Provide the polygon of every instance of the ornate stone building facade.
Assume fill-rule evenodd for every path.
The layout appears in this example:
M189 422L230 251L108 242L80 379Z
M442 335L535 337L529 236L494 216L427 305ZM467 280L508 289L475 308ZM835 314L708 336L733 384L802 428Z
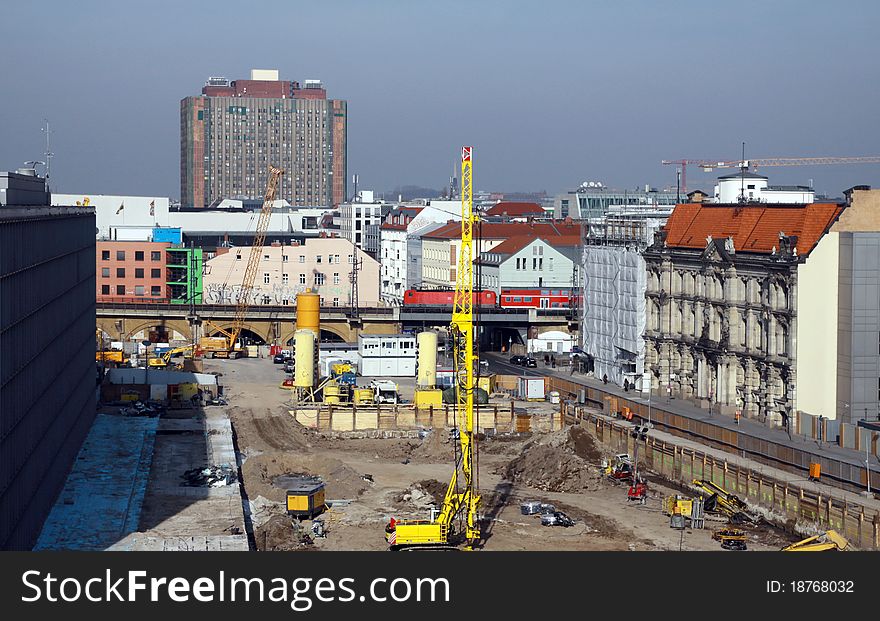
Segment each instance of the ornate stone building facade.
M784 427L797 407L798 274L811 252L841 212L842 206L836 204L758 205L685 204L677 206L664 229L655 236L653 244L644 251L647 274L646 367L654 391L674 397L706 401L727 414L740 409L742 415Z

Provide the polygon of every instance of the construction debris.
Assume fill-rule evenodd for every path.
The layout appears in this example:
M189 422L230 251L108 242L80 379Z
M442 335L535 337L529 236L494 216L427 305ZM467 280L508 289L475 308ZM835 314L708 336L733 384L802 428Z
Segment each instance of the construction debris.
M223 487L236 482L238 480L236 469L228 465L212 465L188 470L180 477L185 480L181 485L197 487Z
M519 456L497 471L509 481L545 491L558 492L573 492L597 488L599 475L596 469L602 453L597 447L593 438L581 427L572 427L567 429L536 438L525 444Z

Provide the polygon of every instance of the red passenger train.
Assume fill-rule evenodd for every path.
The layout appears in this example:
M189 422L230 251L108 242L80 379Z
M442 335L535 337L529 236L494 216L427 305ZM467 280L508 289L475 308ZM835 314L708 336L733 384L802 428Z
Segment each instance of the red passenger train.
M405 291L403 302L404 306L452 306L455 294L454 290L414 290L410 289ZM473 291L473 304L485 307L497 307L497 295L492 291Z
M575 295L573 300L570 290L562 289L535 288L537 289L502 289L500 297L491 291L484 291L474 292L474 304L483 308L491 307L496 308L536 308L559 309L570 308L573 301L579 305L580 295ZM404 293L403 306L432 306L437 307L453 305L454 290L417 290L409 289Z

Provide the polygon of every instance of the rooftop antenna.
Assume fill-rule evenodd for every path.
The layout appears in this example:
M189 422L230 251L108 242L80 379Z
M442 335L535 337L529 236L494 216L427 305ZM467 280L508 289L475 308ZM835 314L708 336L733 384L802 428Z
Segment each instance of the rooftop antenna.
M45 132L46 144L45 161L46 171L46 188L49 192L50 167L51 159L55 155L51 152L50 145L50 127L48 119L44 119L45 127L41 130Z
M741 193L739 199L740 204L746 202L744 190L745 188L745 173L749 163L745 159L745 142L742 142L742 158L740 163L741 175Z

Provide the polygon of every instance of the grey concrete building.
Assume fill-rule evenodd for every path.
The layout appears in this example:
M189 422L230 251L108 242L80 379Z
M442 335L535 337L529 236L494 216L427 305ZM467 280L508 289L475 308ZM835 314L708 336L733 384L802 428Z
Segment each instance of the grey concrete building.
M31 549L94 419L96 394L95 329L95 212L88 207L50 207L44 180L29 174L1 174L5 192L0 191L0 460L0 549Z

